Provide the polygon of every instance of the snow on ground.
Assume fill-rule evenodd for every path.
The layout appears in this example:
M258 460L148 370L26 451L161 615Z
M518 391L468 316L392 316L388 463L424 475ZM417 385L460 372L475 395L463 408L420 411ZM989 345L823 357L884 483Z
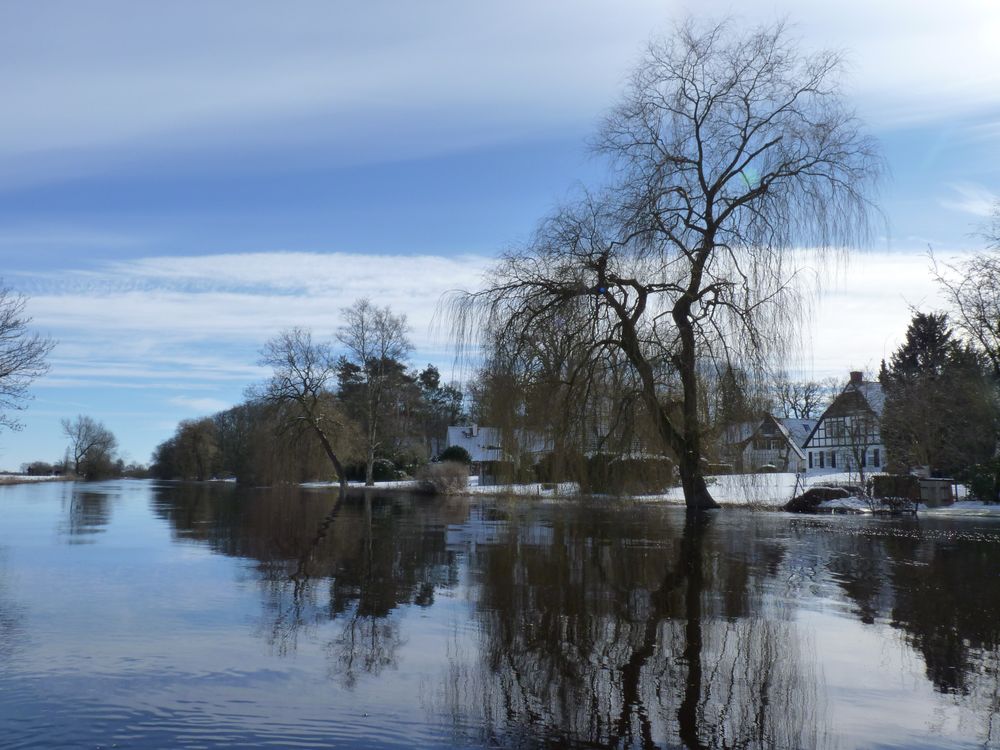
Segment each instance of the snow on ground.
M922 505L920 507L920 513L931 516L989 516L1000 517L1000 504L987 504L980 501L968 500L959 500L951 505L934 508L928 508Z
M840 498L825 501L817 506L817 510L840 511L845 511L861 513L873 513L873 508L871 502L868 498L856 496Z
M416 480L409 479L407 480L375 481L374 486L377 489L415 489L420 483ZM300 486L308 488L339 488L339 482L328 482L303 482ZM366 484L362 481L348 481L348 487L355 488L364 488Z
M579 485L573 482L554 484L532 483L508 485L479 485L477 477L470 477L469 484L464 493L477 495L528 496L551 497L561 495L572 495L579 492Z
M800 494L804 488L797 476L791 473L771 473L767 474L742 474L711 476L706 478L711 495L720 505L765 508L776 508L781 507L796 494ZM684 504L683 488L675 487L660 495L643 496L643 499L655 499L673 503Z
M807 477L790 473L766 473L711 476L707 478L712 495L720 505L767 509L780 509L791 499L811 487L857 483L857 475L846 473L833 473ZM479 485L478 477L472 476L463 494L487 496L552 497L573 495L580 490L576 483L547 484L535 483L508 485ZM990 505L978 501L960 500L949 506L930 508L922 504L917 507L920 513L935 516L959 515L974 516L1000 516L1000 505ZM854 496L827 501L819 505L818 510L872 513L872 508L868 498ZM682 488L675 487L662 494L644 495L636 499L683 505L684 501ZM376 489L415 489L420 483L416 480L376 481ZM309 482L301 486L315 488L336 488L337 482ZM364 487L363 482L349 482L349 486L357 488ZM31 479L51 479L46 476Z
M29 483L45 481L67 481L66 477L62 476L40 475L0 474L0 484L12 484Z

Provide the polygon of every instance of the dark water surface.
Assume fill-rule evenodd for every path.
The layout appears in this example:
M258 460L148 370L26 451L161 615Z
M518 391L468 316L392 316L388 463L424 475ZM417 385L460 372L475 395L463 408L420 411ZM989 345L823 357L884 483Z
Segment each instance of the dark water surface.
M0 748L233 748L562 746L788 748L964 748L1000 746L1000 524L987 519L891 520L850 517L798 517L726 510L692 522L681 509L641 503L418 498L396 495L348 502L320 540L316 533L335 496L319 489L241 490L229 485L187 485L127 481L88 485L65 483L0 487Z

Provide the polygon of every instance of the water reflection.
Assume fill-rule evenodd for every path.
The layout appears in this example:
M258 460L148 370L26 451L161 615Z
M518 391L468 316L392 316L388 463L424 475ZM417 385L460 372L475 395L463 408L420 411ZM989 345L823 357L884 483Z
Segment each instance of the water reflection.
M458 574L455 553L447 548L446 526L464 521L469 509L463 500L441 503L399 495L385 497L369 495L353 497L330 512L331 495L289 487L260 493L229 487L222 503L214 501L215 492L202 486L184 485L161 492L156 504L157 512L170 520L180 538L204 540L221 552L253 559L262 593L263 614L257 630L277 653L288 654L296 650L300 636L313 636L322 625L332 622L338 629L325 645L331 675L337 675L348 688L363 674L378 675L384 669L395 665L401 642L399 609L406 606L429 607L434 603L436 589L455 586Z
M219 553L247 560L263 606L255 631L273 653L291 655L304 637L322 642L329 676L346 689L406 667L414 613L449 620L454 631L440 657L439 675L425 679L422 700L432 720L454 727L456 743L631 747L832 747L842 743L845 727L837 724L816 638L841 638L852 629L817 632L799 620L811 602L843 601L852 620L878 636L892 628L921 660L929 684L961 709L960 727L938 728L942 740L950 731L988 745L996 740L1000 689L1000 534L995 527L890 521L791 519L785 516L735 514L695 517L656 506L439 501L395 495L352 498L329 516L332 495L291 488L265 492L200 485L160 486L153 506L181 542L206 544ZM472 626L445 604L461 596L471 605ZM871 714L892 710L873 696ZM905 746L907 740L880 737L884 746Z
M23 610L11 599L7 578L6 551L5 547L0 547L0 673L15 653L19 642L23 639L24 635L22 624L23 616Z
M64 519L60 526L60 532L70 544L89 544L95 541L95 536L105 531L111 519L111 504L117 493L108 491L107 485L92 485L73 482L61 484L63 506L65 510Z
M968 524L958 532L939 522L923 522L871 524L848 533L834 528L828 566L848 599L856 605L859 618L868 625L879 619L904 632L908 643L924 658L927 677L939 692L968 694L973 680L997 663L1000 643L1000 559L996 529Z
M727 540L714 534L710 517L674 517L680 529L662 517L652 524L646 518L638 539L611 518L622 509L602 513L568 511L552 524L550 538L541 543L526 542L526 529L514 520L506 526L506 540L477 550L471 563L480 572L477 613L482 641L478 660L455 648L441 694L456 726L473 710L483 733L478 740L506 744L541 733L550 743L634 747L817 747L825 745L824 706L810 641L778 612L750 611L759 598L749 583L774 566L773 545L755 546L736 557L727 554Z

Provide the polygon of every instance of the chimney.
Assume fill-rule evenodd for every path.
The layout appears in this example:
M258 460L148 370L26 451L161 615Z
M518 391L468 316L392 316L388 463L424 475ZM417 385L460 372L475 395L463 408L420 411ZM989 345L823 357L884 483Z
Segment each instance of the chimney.
M863 373L860 371L850 371L850 385L861 385L863 382Z

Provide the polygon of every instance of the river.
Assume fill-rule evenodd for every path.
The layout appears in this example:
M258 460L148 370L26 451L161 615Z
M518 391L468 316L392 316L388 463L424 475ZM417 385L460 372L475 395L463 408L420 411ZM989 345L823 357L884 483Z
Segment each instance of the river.
M241 489L229 484L186 484L128 480L103 483L48 483L0 487L0 748L510 747L973 748L1000 746L1000 522L986 518L880 518L724 510L691 519L678 507L630 501L580 499L425 498L398 494L351 498L319 533L336 495L320 488Z

